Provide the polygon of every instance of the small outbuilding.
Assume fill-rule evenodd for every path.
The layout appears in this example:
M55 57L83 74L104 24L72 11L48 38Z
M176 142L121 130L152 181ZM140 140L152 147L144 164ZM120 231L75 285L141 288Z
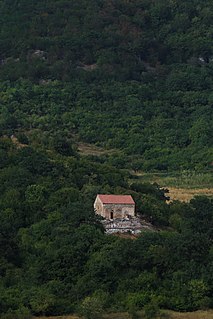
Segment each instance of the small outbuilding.
M94 205L95 213L100 215L106 219L119 219L133 217L135 216L135 203L131 195L108 195L98 194L94 203Z

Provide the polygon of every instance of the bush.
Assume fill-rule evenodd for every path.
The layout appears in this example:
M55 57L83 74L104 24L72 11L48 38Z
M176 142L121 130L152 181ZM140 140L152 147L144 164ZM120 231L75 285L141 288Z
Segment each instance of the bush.
M127 299L126 305L127 311L131 319L136 319L138 318L137 313L138 308L137 303L137 298L133 298L135 297L131 295L129 295Z
M32 316L29 309L23 306L18 309L16 310L10 310L6 313L2 314L0 317L0 319L31 319L32 317Z
M22 144L27 144L28 145L29 144L29 140L27 136L23 133L18 133L17 136L18 142Z
M144 310L145 318L147 319L151 319L155 318L160 314L160 310L158 305L155 300L152 300L150 303L145 306L144 305Z
M93 296L89 296L85 298L80 305L78 310L78 314L82 317L86 319L98 319L102 317L103 309L102 304L100 298Z

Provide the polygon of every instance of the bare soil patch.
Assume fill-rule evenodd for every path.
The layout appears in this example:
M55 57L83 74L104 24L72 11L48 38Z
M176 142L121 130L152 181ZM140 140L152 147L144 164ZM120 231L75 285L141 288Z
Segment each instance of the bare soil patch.
M168 312L168 315L169 313L171 319L213 319L213 310L208 310L210 311L204 311L188 312L184 313L174 312Z
M13 135L10 137L13 144L19 149L26 147L28 147L28 145L20 143L18 139Z
M168 314L168 318L171 319L213 319L213 310L207 310L209 311L205 311L185 312L183 313L171 311L165 311L166 314ZM130 318L128 314L129 313L111 313L103 316L103 319L128 319ZM78 316L74 315L69 315L67 316L47 317L42 317L36 318L36 317L33 319L80 319ZM139 312L139 318L144 318L143 313L144 312Z

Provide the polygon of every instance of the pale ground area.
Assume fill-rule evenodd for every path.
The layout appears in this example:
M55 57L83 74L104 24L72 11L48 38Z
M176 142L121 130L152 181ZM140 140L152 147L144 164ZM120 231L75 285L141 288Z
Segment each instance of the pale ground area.
M11 135L11 138L10 136L12 143L13 141L14 146L15 144L18 149L23 148L28 146L28 145L20 143L17 138L13 135Z
M189 313L167 312L171 315L170 316L171 319L213 319L213 310L208 310L210 311L198 311Z
M210 311L199 311L188 313L182 313L170 311L164 311L169 315L168 319L213 319L213 310L208 310ZM127 313L114 313L112 314L108 314L103 316L103 319L130 319L130 318ZM65 316L49 317L45 317L33 318L36 319L79 319L79 317L74 315L72 316ZM142 314L138 319L143 318Z
M192 198L196 196L200 196L204 195L206 196L213 197L213 188L192 189L176 188L172 187L168 187L169 191L169 192L168 196L170 197L170 201L175 200L177 200L185 202L189 202Z
M118 150L112 149L108 150L97 146L96 145L82 142L76 142L78 150L81 155L94 155L98 156L106 154L109 155L114 154L119 152Z

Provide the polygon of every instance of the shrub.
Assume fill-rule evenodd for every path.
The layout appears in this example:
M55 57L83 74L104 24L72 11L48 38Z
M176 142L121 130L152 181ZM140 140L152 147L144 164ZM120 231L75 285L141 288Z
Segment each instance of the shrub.
M98 319L102 317L103 309L102 304L100 298L93 296L89 296L85 298L80 305L78 310L78 314L82 317L86 319Z
M158 305L155 300L152 300L150 303L144 306L144 310L145 318L148 319L153 319L157 317L160 313L160 310Z

